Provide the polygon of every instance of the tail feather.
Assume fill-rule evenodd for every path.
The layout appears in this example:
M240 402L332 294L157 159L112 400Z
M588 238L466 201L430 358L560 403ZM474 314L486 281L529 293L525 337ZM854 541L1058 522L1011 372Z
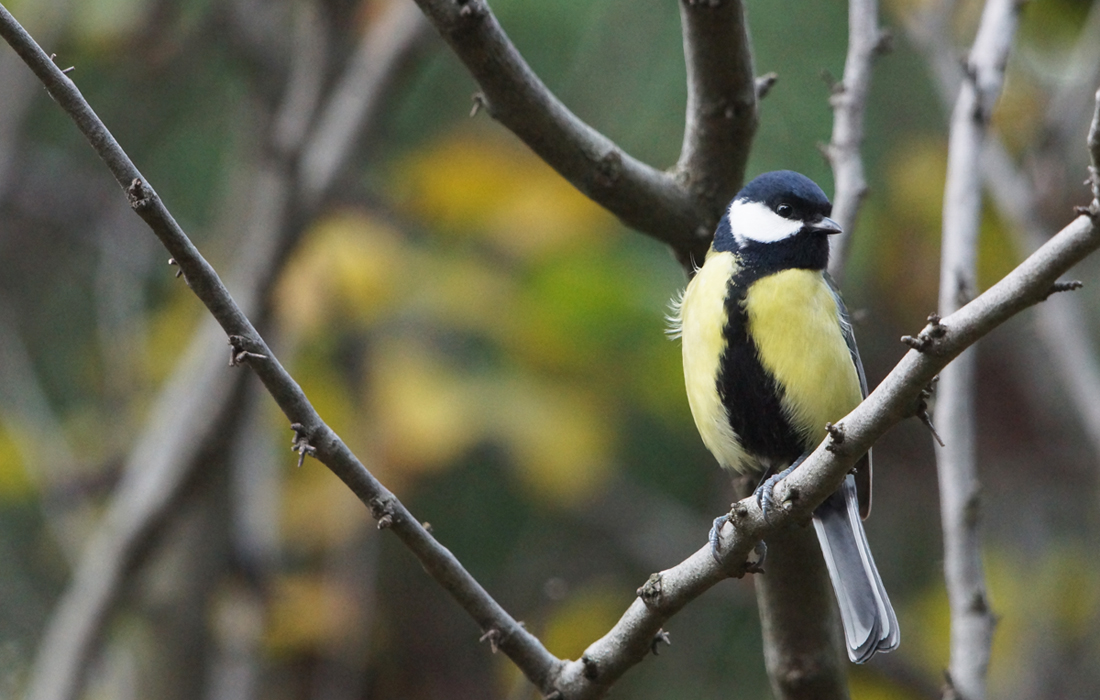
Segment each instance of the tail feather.
M849 657L854 663L862 663L868 660L877 652L886 652L895 649L899 642L899 631L896 617L872 557L862 524L854 476L849 475L840 489L826 500L814 513L813 520L841 613Z

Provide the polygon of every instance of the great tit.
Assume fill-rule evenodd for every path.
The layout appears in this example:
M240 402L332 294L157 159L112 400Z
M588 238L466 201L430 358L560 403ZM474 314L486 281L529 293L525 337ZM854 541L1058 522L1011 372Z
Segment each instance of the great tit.
M842 230L831 217L831 204L822 190L811 179L790 170L762 174L740 190L722 217L705 260L674 307L673 334L681 336L684 370L689 405L703 442L722 467L768 477L797 466L825 437L827 422L839 420L858 405L867 392L866 380L845 305L826 270L829 256L829 236ZM869 451L839 488L813 513L813 521L840 609L850 660L862 664L877 652L895 649L899 641L898 622L874 563L861 522L870 510L871 458ZM771 483L766 482L758 492L767 506Z

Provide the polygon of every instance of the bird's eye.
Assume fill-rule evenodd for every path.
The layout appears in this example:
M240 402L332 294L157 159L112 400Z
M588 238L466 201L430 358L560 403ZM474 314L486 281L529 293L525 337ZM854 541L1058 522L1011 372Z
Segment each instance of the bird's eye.
M793 213L793 208L788 204L783 203L777 206L775 211L779 215L785 218L790 218Z

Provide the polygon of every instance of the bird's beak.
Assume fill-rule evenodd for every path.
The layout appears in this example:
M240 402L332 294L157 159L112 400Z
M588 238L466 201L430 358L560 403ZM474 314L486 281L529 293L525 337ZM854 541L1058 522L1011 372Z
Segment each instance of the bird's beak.
M819 232L831 235L834 234L838 234L842 232L842 228L836 221L828 217L824 217L819 221L809 224L809 227L812 231Z

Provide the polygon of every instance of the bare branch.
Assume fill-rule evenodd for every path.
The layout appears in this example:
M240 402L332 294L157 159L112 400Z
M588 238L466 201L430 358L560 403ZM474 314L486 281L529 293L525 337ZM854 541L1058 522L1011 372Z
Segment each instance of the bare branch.
M1100 395L1100 367L1092 339L1088 331L1087 313L1080 299L1073 294L1044 307L1035 317L1037 333L1066 394L1092 445L1093 451L1100 464L1100 404L1094 398ZM1009 222L1018 253L1023 257L1037 249L1049 236L1049 229L1040 213L1034 186L1012 161L1004 146L994 135L989 134L983 153L983 175L985 184L1001 215Z
M975 358L971 350L947 367L940 376L935 421L942 432L944 446L936 445L944 542L944 568L951 613L951 642L950 679L957 694L971 700L983 699L995 621L988 602L981 556L979 484L975 456L974 380ZM939 311L945 316L962 306L977 290L976 261L982 197L981 152L992 111L1004 80L1004 72L1017 24L1019 7L1017 0L987 0L951 121L944 206Z
M181 490L201 463L198 450L226 427L217 421L244 374L226 374L223 345L217 340L218 331L212 326L197 334L169 383L156 402L152 418L128 460L121 485L109 505L106 516L81 555L72 582L51 619L39 649L28 697L57 699L73 696L129 572L140 563L145 543L154 537ZM303 41L297 41L292 74L270 136L283 158L293 161L314 152L314 142L347 150L377 112L370 104L341 126L338 139L326 138L327 130L311 127L311 115L332 113L336 95L360 94L374 99L387 81L374 72L346 70L325 105L317 107L322 94L307 86L322 83L325 37L316 35L323 25L307 17L298 24ZM308 219L306 213L293 211L294 202L306 199L285 163L266 163L249 186L250 216L239 262L231 276L240 308L255 309L280 271L287 250ZM314 206L320 202L332 185L342 158L321 166L322 180L312 192ZM378 41L378 33L364 36L356 56L370 55L392 70L396 59L384 51L362 49L362 43ZM386 36L385 48L396 56L407 56L409 47ZM139 208L149 204L142 186L131 192ZM245 361L262 361L246 348ZM19 32L5 21L3 29L18 36ZM416 9L401 4L417 17ZM93 122L89 128L106 130Z
M721 562L716 562L707 544L678 566L653 575L638 598L609 633L586 649L584 656L596 662L601 672L595 680L585 677L581 662L567 662L557 687L568 698L600 697L618 677L644 657L649 641L676 611L725 577L745 573L746 562L756 543L781 529L809 519L814 508L836 489L852 466L888 428L913 414L923 390L942 369L975 341L1012 316L1040 301L1060 275L1100 246L1100 231L1088 216L1079 216L1043 247L985 293L939 323L943 331L926 351L910 350L884 380L853 412L837 423L845 432L844 443L831 445L828 439L794 472L776 485L773 493L785 509L771 512L766 522L753 497L735 504L732 525L724 528L720 542Z
M665 620L693 598L732 572L745 572L747 555L761 538L807 518L815 506L835 490L852 465L889 426L912 414L921 391L952 358L1002 321L1043 298L1064 271L1100 246L1100 235L1092 218L1082 215L994 287L940 323L942 331L925 351L911 350L883 383L854 411L837 424L844 428L845 442L820 446L802 466L776 486L775 493L784 507L766 522L753 499L738 504L733 526L723 531L721 564L715 561L707 544L681 565L655 576L612 631L588 649L581 660L562 664L502 609L460 565L365 468L315 412L310 403L230 297L213 270L203 260L72 85L0 6L0 32L32 65L61 104L74 109L74 117L118 177L134 172L135 181L128 191L135 206L176 258L193 289L229 335L241 336L240 347L267 358L249 363L288 418L301 426L300 433L315 453L417 556L428 572L445 588L543 692L577 698L601 697L620 675L647 655ZM224 348L212 343L219 354Z
M579 119L549 91L511 43L484 0L417 0L418 5L480 85L484 108L575 187L635 229L673 246L684 262L692 252L699 260L706 250L722 209L699 199L673 175L655 169L629 156L609 139Z
M741 186L753 136L758 124L756 85L744 6L739 0L708 2L697 0L681 0L680 9L687 74L688 97L683 145L677 168L692 193L709 203L709 208L721 210Z
M888 36L878 26L877 0L849 0L849 42L842 81L834 89L830 99L834 114L832 138L825 151L833 171L835 184L832 218L836 219L844 232L830 239L830 274L839 282L843 276L849 245L861 204L867 193L867 185L860 151L864 136L864 116L870 85L873 58L884 50Z

